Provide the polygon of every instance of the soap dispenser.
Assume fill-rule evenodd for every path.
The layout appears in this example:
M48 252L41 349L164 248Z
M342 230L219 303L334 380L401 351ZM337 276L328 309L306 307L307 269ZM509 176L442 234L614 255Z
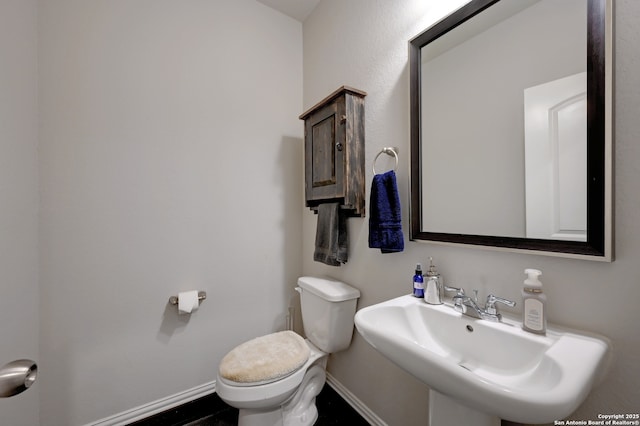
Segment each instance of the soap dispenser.
M524 286L522 291L523 305L523 323L522 328L526 331L538 334L546 334L546 296L542 291L542 284L539 279L541 271L534 269L525 269L525 273L528 277L524 282Z
M430 257L430 266L428 271L427 271L425 288L424 297L425 302L431 304L443 304L443 299L444 287L441 275L437 272L433 263L433 259Z
M424 296L424 283L421 264L419 262L416 266L413 278L413 291L412 293L414 297L423 298Z

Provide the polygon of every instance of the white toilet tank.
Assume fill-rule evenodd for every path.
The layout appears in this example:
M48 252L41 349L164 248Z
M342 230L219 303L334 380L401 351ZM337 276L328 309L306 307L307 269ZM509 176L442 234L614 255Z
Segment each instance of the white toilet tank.
M349 347L353 333L357 300L360 295L359 290L342 282L323 278L309 277L300 277L298 281L301 303L301 313L305 335L316 347L327 353L334 353L345 349Z

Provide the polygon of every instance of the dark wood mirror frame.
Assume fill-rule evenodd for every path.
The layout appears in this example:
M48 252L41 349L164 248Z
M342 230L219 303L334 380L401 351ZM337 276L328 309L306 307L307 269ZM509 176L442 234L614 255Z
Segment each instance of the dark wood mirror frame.
M421 159L423 154L421 120L421 48L495 4L502 0L473 0L409 41L410 95L411 180L410 197L410 239L444 243L471 245L550 255L608 261L612 261L612 129L611 97L612 91L612 19L611 0L588 0L587 35L587 232L587 242L581 242L482 235L473 235L430 232L422 230L422 220Z

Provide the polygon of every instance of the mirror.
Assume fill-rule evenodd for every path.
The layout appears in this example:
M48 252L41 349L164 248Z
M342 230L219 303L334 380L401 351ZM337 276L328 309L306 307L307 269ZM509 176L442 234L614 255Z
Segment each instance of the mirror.
M410 239L441 243L470 245L561 256L611 261L612 218L611 57L612 51L611 0L473 0L410 40L411 190Z

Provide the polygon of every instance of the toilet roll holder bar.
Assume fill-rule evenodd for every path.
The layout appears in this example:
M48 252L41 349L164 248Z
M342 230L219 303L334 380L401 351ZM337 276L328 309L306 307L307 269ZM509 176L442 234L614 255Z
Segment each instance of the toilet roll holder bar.
M198 302L200 303L207 298L206 292L204 291L199 291L198 294ZM169 303L172 305L178 305L179 301L179 300L178 296L171 296L169 299Z

